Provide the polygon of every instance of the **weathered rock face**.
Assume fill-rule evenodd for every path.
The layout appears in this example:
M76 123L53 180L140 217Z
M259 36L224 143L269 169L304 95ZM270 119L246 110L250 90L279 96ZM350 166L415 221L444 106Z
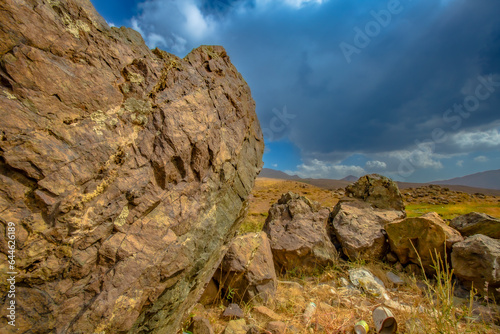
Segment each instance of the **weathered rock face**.
M433 273L433 258L436 259L436 251L444 260L444 248L449 254L454 243L464 240L459 232L450 227L441 219L437 213L433 212L414 218L408 218L395 222L386 224L385 228L388 236L391 249L398 257L400 262L403 264L409 263L420 264L418 256L420 256L424 269L429 272Z
M16 257L17 285L17 330L35 333L175 333L183 315L196 301L219 263L234 232L259 168L264 145L249 87L231 63L223 48L205 46L194 50L183 59L159 50L149 51L138 33L128 29L109 28L87 0L40 1L36 2L5 0L0 5L0 210L0 232L4 235L7 222L15 222L17 243ZM7 247L5 239L0 238L0 270L6 273ZM1 281L0 294L5 301L6 284ZM0 332L5 332L6 321L2 318Z
M266 233L261 232L259 233L251 233L235 238L231 244L219 268L214 275L214 280L218 281L220 287L226 291L232 291L234 294L233 299L238 302L243 301L247 302L259 298L265 301L274 296L277 286L277 281L271 249Z
M498 219L483 213L472 212L467 214L457 217L451 221L450 226L458 230L462 235L466 236L470 236L476 234L482 234L496 239L500 239L500 219Z
M369 260L380 259L386 254L388 247L387 238L384 229L385 224L405 217L405 213L401 211L391 210L386 210L373 208L371 204L358 200L341 200L335 207L330 216L331 223L331 229L334 236L341 244L343 253L351 260Z
M273 254L274 262L278 270L282 271L291 270L298 270L304 272L309 272L335 262L338 257L337 251L331 242L326 229L329 214L329 210L320 206L318 202L311 202L309 199L290 192L283 194L279 201L271 207L263 229L267 234L270 241Z
M453 250L451 256L452 265L455 275L470 287L472 283L475 288L482 292L485 292L485 283L488 283L488 293L495 295L498 299L500 295L500 269L499 265L500 261L500 241L481 234L477 234L453 245Z
M375 208L396 210L403 211L405 210L404 202L402 196L396 183L390 179L381 175L375 174L371 174L360 177L358 181L346 187L345 192L346 196L363 200L365 202L372 204Z

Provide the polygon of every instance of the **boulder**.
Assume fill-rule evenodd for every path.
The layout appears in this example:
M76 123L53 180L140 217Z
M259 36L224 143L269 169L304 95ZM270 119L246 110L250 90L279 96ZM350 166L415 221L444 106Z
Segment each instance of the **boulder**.
M3 0L0 6L0 209L1 214L0 233L5 236L7 222L14 222L19 240L16 251L17 291L16 331L39 333L176 333L184 316L199 298L221 260L245 212L246 202L261 166L264 143L250 89L221 46L200 46L181 59L160 49L149 50L139 33L131 29L111 27L97 13L89 0L31 1ZM7 264L7 238L0 238L0 268ZM0 281L0 299L6 300L7 283ZM8 331L6 322L1 321L0 332Z
M463 240L459 232L450 227L441 219L437 213L432 212L421 216L422 217L409 218L386 224L385 229L387 233L391 250L398 256L399 260L402 264L412 263L420 265L419 256L426 271L430 273L434 273L433 264L433 257L436 261L436 251L443 261L445 257L444 248L449 254L453 244Z
M302 196L290 192L282 195L279 201L270 208L263 230L269 237L275 265L279 271L296 270L303 272L311 272L318 268L324 267L335 262L338 258L338 254L330 240L326 227L329 214L329 210L320 206L318 202L313 202Z
M481 234L476 234L460 242L454 243L451 255L451 261L454 273L469 289L473 283L473 287L484 293L486 284L488 287L488 293L500 298L500 291L497 289L500 288L500 241Z
M500 219L495 218L489 215L482 213L472 212L467 214L457 217L450 222L450 226L456 229L464 236L471 236L475 234L480 234L488 236L496 239L500 239Z
M330 216L330 226L332 238L338 240L342 247L342 251L349 259L354 260L360 259L365 260L382 259L388 250L388 245L386 235L384 229L385 224L405 217L405 213L397 210L388 210L373 208L371 204L358 200L349 200L343 199L337 203Z
M396 183L390 179L381 175L375 174L369 174L360 178L354 183L346 187L345 192L346 196L358 199L371 204L376 208L383 209L395 210L404 212L405 208L403 198Z
M217 281L226 298L230 297L238 302L243 301L248 302L258 298L266 301L274 296L277 286L277 282L273 259L269 241L265 232L251 233L235 238L231 244L222 262L220 267L215 273L213 279ZM228 296L229 292L233 296Z

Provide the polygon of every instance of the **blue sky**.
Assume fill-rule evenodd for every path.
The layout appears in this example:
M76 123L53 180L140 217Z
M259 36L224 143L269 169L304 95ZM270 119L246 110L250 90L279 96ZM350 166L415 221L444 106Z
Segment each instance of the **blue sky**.
M217 44L225 47L231 59L251 87L266 142L265 167L277 169L304 177L335 178L377 172L402 181L422 182L455 177L482 171L500 168L500 17L500 2L496 0L356 0L155 0L139 1L91 0L109 24L137 29L151 48L157 47L183 57L192 49L202 44Z

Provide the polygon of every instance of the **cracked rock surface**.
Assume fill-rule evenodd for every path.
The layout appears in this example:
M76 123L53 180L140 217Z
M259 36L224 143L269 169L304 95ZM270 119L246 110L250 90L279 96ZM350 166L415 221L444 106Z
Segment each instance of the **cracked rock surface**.
M0 3L0 230L4 236L8 221L16 224L17 317L16 330L38 333L175 333L183 316L198 299L206 282L211 278L235 232L256 176L261 169L264 144L249 87L233 65L222 46L200 46L182 59L158 49L150 50L137 32L126 28L110 28L87 0L60 0L26 1L5 0ZM7 241L0 238L0 271L7 272ZM6 301L7 284L3 279L0 285L1 300ZM7 318L1 313L0 332L8 331Z

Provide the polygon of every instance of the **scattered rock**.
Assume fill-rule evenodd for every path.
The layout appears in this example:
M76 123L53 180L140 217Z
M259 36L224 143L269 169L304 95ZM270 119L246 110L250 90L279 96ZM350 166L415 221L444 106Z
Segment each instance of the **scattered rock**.
M224 331L224 334L246 334L247 332L250 328L246 323L245 319L241 319L237 320L231 320L227 325Z
M16 322L16 331L40 333L115 333L138 332L145 328L151 333L176 333L183 316L197 301L220 261L243 213L256 176L261 168L264 143L250 89L221 46L204 46L194 49L182 59L158 49L150 50L138 32L128 28L109 27L88 0L30 1L2 0L0 7L0 134L0 211L2 215L1 234L7 221L15 222L19 231L29 231L29 236L16 251L17 304L22 321ZM0 244L1 253L6 254L6 238L1 237ZM10 331L2 320L0 332Z
M221 317L224 319L237 319L244 318L245 316L243 310L237 304L233 303L230 303L226 308L223 313Z
M349 276L351 281L353 285L357 287L361 287L366 293L374 297L379 298L389 299L387 292L383 283L380 279L376 277L369 271L362 268L355 268L350 270L349 271Z
M257 326L253 325L247 330L246 334L261 334L261 332Z
M255 319L261 322L275 321L279 321L283 318L270 309L264 306L257 306L253 308L252 312Z
M228 251L225 256L220 267L215 273L213 277L225 291L232 291L236 300L250 301L259 298L266 301L275 294L277 286L277 281L270 244L265 232L259 233L251 233L235 238L231 244Z
M457 243L453 245L453 250L451 256L451 261L454 273L469 289L473 283L473 287L485 294L487 284L488 292L496 296L500 296L500 294L496 289L500 287L500 241L483 235L478 234L467 238L463 241Z
M373 208L371 204L357 200L340 200L330 215L331 229L334 236L341 244L343 253L351 260L371 260L383 258L388 249L388 245L384 228L385 224L405 217L405 213L400 211L390 210L385 210Z
M399 221L386 224L385 229L388 235L391 249L398 257L401 264L406 264L410 262L416 264L420 264L418 256L420 256L424 269L430 273L434 273L432 258L436 257L435 251L444 259L443 249L450 253L453 244L463 240L459 232L450 227L441 219L437 213L430 213L420 217L414 218L407 218Z
M266 326L266 330L272 334L285 334L287 327L285 323L281 321L270 321Z
M338 255L328 236L326 228L329 210L325 208L321 208L318 202L312 202L306 198L289 192L283 195L279 201L271 207L263 229L268 235L271 245L275 265L279 271L296 270L304 272L310 272L336 262Z
M192 332L192 333L201 334L214 334L214 331L208 319L197 316L195 316L191 325L188 330Z
M403 285L404 283L404 281L397 275L389 271L387 273L386 271L386 276L389 281L395 285Z
M450 226L458 230L462 235L467 236L471 236L475 234L480 234L488 236L496 239L500 239L500 219L495 218L489 215L482 213L472 212L467 214L457 217L450 222Z
M390 179L381 175L375 174L369 174L371 175L366 175L360 178L354 183L346 187L346 196L363 200L363 201L371 204L376 208L390 210L394 210L404 212L405 208L403 199L396 183Z

